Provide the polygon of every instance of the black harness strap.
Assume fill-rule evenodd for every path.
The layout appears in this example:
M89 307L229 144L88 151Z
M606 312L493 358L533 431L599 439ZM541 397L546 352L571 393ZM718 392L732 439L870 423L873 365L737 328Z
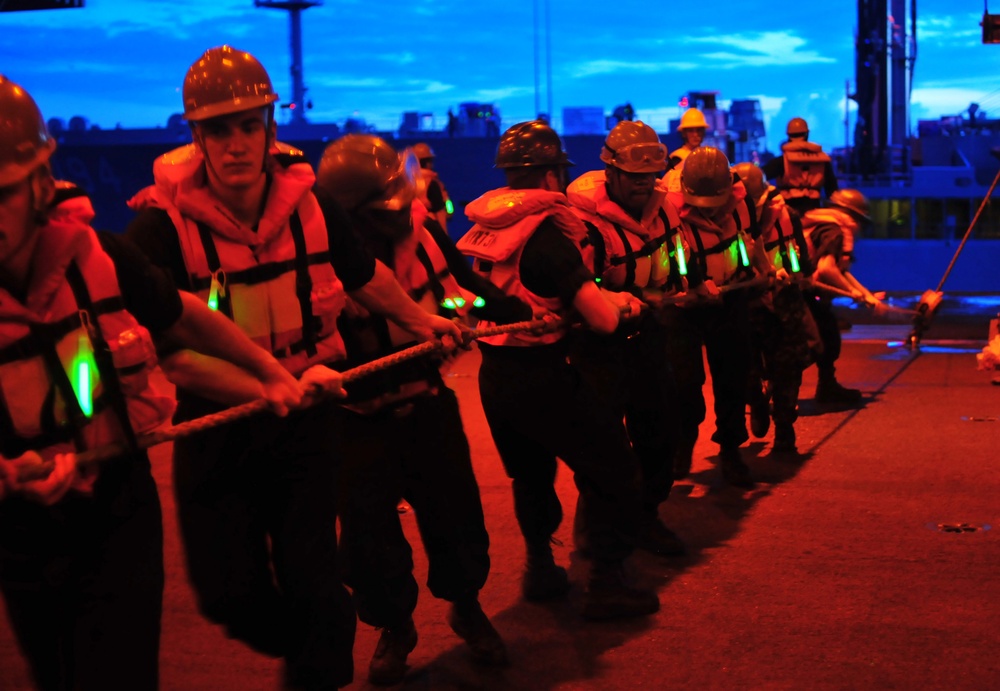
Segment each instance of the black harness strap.
M300 306L302 326L302 339L301 343L308 357L313 357L317 354L316 339L319 330L312 309L311 295L312 291L312 281L309 271L309 263L304 230L297 210L289 219L290 228L295 248L296 293Z
M424 268L427 276L427 282L424 286L418 287L410 291L411 296L415 302L419 302L427 291L431 291L437 304L440 305L446 297L442 281L451 274L446 268L440 272L436 272L432 262L426 250L423 245L418 243L415 250L416 255L421 264Z
M118 417L128 444L131 449L138 448L135 434L128 414L127 403L117 371L114 364L110 348L98 324L94 305L80 269L76 263L72 262L67 269L66 276L69 284L79 306L89 313L91 320L90 336L93 344L95 362L101 377L104 390L108 397L108 404ZM78 405L74 394L71 399Z
M596 226L590 222L584 221L587 231L587 237L585 240L584 247L588 241L594 248L594 273L598 278L602 277L607 267L607 250L603 237Z
M631 287L635 281L636 258L626 233L620 225L613 223L611 224L622 242L624 249L624 255L621 257L612 258L612 264L624 264L626 271L624 286Z
M221 264L216 246L210 228L205 224L201 222L197 222L197 226L199 234L203 247L210 273L214 276L221 270ZM224 314L232 320L234 319L230 297L230 292L227 288L218 295L218 310ZM196 283L195 277L192 278L193 289L198 290ZM226 281L228 284L228 277Z

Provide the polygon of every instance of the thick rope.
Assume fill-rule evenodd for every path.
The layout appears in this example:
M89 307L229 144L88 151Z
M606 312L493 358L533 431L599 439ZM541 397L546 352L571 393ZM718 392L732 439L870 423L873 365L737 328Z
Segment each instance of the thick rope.
M143 450L159 444L185 437L266 411L269 407L267 401L259 399L139 436L136 441L138 449ZM349 383L409 360L445 350L445 344L440 340L433 340L416 345L340 373L344 384ZM562 327L563 321L531 320L469 331L463 334L466 343L485 337L538 329L553 330ZM77 453L77 463L84 466L91 465L129 453L132 449L124 444L112 444ZM51 460L42 463L20 468L17 479L21 482L46 478L55 466Z

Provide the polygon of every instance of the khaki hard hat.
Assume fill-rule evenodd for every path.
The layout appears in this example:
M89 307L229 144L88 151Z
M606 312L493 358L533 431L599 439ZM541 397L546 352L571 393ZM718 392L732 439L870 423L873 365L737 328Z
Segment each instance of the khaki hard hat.
M267 72L261 63L250 53L238 50L228 45L208 49L189 69L185 78L183 88L184 117L189 121L195 122L265 106L279 100Z
M683 113L678 127L678 131L691 128L708 128L708 124L702 111L696 108L690 108Z
M412 202L416 195L416 189L412 174L399 155L386 141L376 136L367 134L348 134L327 146L319 163L317 174L317 187L332 197L346 210L352 212L362 208L400 210Z
M652 127L640 121L625 121L620 122L608 133L599 158L606 164L630 173L657 173L666 170L667 150Z
M39 108L28 92L4 76L0 74L0 187L11 185L25 179L39 166L47 162L56 148L56 142L49 134Z
M719 149L712 147L701 147L692 152L685 160L681 173L681 186L685 203L691 206L705 208L719 207L728 200L732 192L732 175L727 157Z

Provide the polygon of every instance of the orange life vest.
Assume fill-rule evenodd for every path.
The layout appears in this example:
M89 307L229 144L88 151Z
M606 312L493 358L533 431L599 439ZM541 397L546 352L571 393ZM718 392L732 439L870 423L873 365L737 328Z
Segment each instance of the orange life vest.
M310 190L316 177L301 151L279 144L270 153L268 165L271 181L265 208L256 231L235 220L210 192L204 182L204 158L193 144L162 155L153 166L156 183L129 202L136 210L148 206L164 209L174 222L193 291L233 319L252 340L270 352L293 374L297 375L313 364L334 362L343 358L346 352L335 322L347 299L342 285L331 264L327 226L318 202Z
M712 280L716 285L721 286L749 276L754 270L744 264L742 255L744 250L749 258L753 242L749 232L753 224L745 201L746 191L742 182L734 181L732 194L727 202L710 219L697 208L683 203L683 195L675 192L669 193L670 200L677 206L684 231L684 243L690 255L686 258L689 265L698 262L703 278ZM743 250L739 249L742 242Z
M818 144L802 140L792 140L781 145L784 165L784 174L777 181L777 187L787 199L806 197L816 200L820 199L820 191L823 187L826 165L831 159Z
M787 207L781 194L774 187L770 187L758 208L760 234L759 241L764 242L764 247L770 263L776 269L783 268L790 274L800 271L798 262L803 253L794 236L792 221Z
M0 451L8 458L33 449L47 459L61 452L80 451L112 444L134 442L134 435L147 432L168 421L174 410L174 399L159 395L150 385L148 375L156 364L155 350L148 332L126 311L120 294L114 264L101 247L94 231L72 212L56 211L47 224L39 230L39 249L34 258L28 294L22 302L0 288Z
M455 244L459 250L474 258L473 267L507 294L518 298L533 307L540 307L562 316L566 311L561 299L538 296L524 286L521 280L519 266L524 247L531 236L544 221L551 219L578 248L582 248L587 234L586 226L572 213L564 194L538 189L513 189L505 187L486 193L466 206L466 214L475 225ZM518 346L530 346L556 342L564 336L562 331L538 335L527 333L512 333L480 339L491 345ZM581 249L585 264L592 265ZM480 326L489 327L493 324L483 321Z
M595 249L595 270L605 287L612 290L621 290L632 287L663 287L676 265L671 263L671 239L680 227L680 221L676 208L667 200L666 189L658 182L640 220L636 221L621 206L610 199L607 193L605 170L587 172L572 182L567 189L567 196L577 216L595 229L599 236L593 243L604 249Z

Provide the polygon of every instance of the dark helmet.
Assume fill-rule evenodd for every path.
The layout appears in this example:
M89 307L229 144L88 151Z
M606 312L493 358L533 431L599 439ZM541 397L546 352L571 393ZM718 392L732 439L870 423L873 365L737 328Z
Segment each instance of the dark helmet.
M607 164L630 173L658 173L666 169L667 150L652 127L640 121L631 121L625 120L620 122L609 132L601 152L600 159Z
M4 76L0 74L0 186L6 186L24 180L39 166L48 161L56 147L56 142L49 134L39 108L28 92Z
M503 169L539 166L564 166L575 165L568 158L557 133L546 123L539 121L529 121L512 126L503 135L499 143L494 167Z
M364 207L399 211L415 199L415 186L411 168L405 165L395 150L386 142L377 136L365 134L348 134L327 146L320 161L317 174L317 186L341 204L349 213Z
M869 202L863 193L855 189L847 189L836 190L829 198L829 202L830 206L841 208L864 220L871 220Z
M225 45L207 50L189 69L185 78L183 88L184 116L190 123L265 106L278 100L267 71L252 54Z
M747 191L748 196L756 203L763 196L766 191L768 186L764 179L761 169L753 163L745 162L736 165L732 168L732 172L737 174L742 181Z
M719 207L727 201L732 192L732 175L727 157L719 149L712 147L700 147L685 158L681 173L681 184L685 204L692 206L706 208Z

